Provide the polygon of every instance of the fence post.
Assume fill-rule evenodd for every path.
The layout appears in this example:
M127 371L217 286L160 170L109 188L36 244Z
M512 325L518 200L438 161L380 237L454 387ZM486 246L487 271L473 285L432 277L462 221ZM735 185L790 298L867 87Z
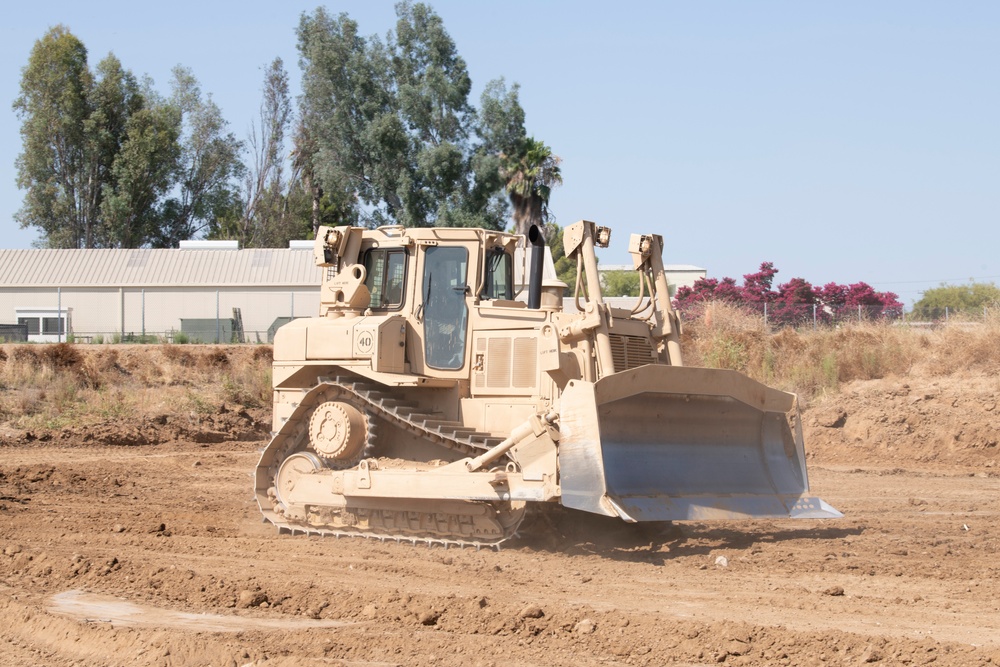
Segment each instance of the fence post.
M768 306L767 302L764 302L764 318L763 322L764 328L765 330L767 328L768 316Z
M814 303L812 307L813 311L813 320L814 330L817 329L817 305Z
M949 308L947 305L945 308L945 316L946 324L949 320Z
M61 292L61 287L57 287L57 342L62 343L62 323Z
M220 293L217 288L216 293L216 344L220 344L221 334L220 329L221 325L220 316Z
M120 305L120 342L124 341L125 335L125 295L124 286L119 287Z
M141 291L141 334L142 338L140 342L145 343L145 336L146 332L145 325L145 291L144 287Z

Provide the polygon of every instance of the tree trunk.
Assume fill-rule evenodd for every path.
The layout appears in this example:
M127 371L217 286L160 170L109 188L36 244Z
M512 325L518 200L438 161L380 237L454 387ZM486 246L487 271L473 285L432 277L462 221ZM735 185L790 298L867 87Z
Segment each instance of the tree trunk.
M532 197L524 197L511 193L510 198L513 208L514 233L526 236L532 223L533 211Z

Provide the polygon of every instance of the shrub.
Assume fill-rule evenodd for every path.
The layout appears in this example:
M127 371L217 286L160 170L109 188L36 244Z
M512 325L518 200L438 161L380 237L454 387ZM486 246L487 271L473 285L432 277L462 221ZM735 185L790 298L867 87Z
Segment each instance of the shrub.
M48 344L41 348L40 356L43 363L46 363L57 369L76 369L80 367L82 362L82 356L74 345L67 343Z
M910 317L919 321L943 319L947 313L949 317L959 313L970 313L981 314L985 308L1000 304L1000 289L993 283L979 283L973 282L967 285L944 285L924 291L920 300L915 303Z

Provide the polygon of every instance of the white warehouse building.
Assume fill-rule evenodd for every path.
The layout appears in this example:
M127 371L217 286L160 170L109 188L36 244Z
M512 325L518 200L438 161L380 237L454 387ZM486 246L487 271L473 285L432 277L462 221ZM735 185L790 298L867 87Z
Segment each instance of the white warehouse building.
M19 324L28 326L28 340L41 342L72 339L80 342L141 340L140 336L206 342L267 342L276 324L293 317L312 316L318 312L321 271L314 263L311 242L291 242L288 249L239 249L235 242L200 242L182 242L181 249L0 249L0 325Z

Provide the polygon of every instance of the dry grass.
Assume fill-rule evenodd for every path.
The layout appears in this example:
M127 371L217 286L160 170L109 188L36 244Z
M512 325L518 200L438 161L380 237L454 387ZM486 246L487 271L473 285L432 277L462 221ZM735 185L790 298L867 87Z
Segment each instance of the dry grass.
M61 345L0 345L0 420L19 428L58 428L73 424L135 419L176 412L203 414L216 412L223 403L251 408L268 408L271 401L271 347L262 346L183 346L173 345L81 346ZM969 373L1000 375L1000 314L995 313L979 323L956 322L937 328L868 323L829 328L764 332L760 318L723 304L715 304L705 317L686 322L683 346L686 364L738 370L769 385L800 394L806 400L826 392L834 392L849 381L915 375L928 377Z
M205 414L215 412L224 404L246 407L267 407L271 399L271 348L262 346L225 348L163 345L121 346L82 346L60 344L56 345L0 345L0 421L22 429L57 429L72 425L144 419L155 415L180 411Z
M996 374L1000 369L1000 315L995 314L983 321L972 323L953 323L937 328L915 327L885 323L861 323L832 328L794 330L786 329L774 333L764 332L761 318L725 304L713 304L703 317L685 323L684 350L686 364L738 370L765 383L798 393L806 398L838 389L842 383L915 374L932 376L971 372Z

